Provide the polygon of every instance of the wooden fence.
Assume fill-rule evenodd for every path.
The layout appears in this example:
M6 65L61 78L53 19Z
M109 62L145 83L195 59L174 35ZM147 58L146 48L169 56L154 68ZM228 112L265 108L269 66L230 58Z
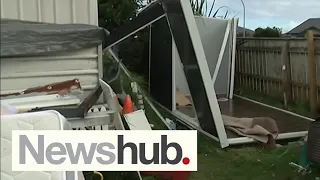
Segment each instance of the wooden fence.
M285 102L288 100L308 100L315 98L312 105L320 102L320 38L312 38L314 44L313 45L305 38L237 38L237 45L236 70L235 83L236 81L236 88L248 88L252 90L283 99L283 97ZM307 53L312 51L314 55L312 60L312 53ZM310 87L315 90L310 92ZM314 52L311 48L315 48ZM311 63L315 61L315 65ZM314 95L310 95L311 92ZM314 46L310 48L311 45Z

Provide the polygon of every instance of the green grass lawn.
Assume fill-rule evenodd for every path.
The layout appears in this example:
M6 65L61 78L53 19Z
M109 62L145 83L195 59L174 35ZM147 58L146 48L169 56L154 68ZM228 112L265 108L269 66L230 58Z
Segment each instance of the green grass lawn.
M193 172L190 179L217 180L246 180L250 179L259 180L284 180L315 179L316 173L306 176L299 174L295 168L289 166L290 161L297 163L300 151L300 145L298 144L290 145L271 150L262 149L258 146L249 146L231 147L224 149L220 148L209 139L201 136L198 137L198 172Z
M217 142L203 135L198 135L198 171L191 173L189 180L265 180L310 180L315 179L318 175L320 178L320 173L315 170L313 170L312 174L302 175L296 168L289 166L290 162L298 163L301 147L300 143L294 143L275 149L263 149L261 144L255 144L229 147L222 150ZM150 122L151 123L155 124L155 129L165 129L165 127L157 116L152 111L149 106L146 105L146 114ZM166 117L171 117L159 108L157 109ZM158 178L152 177L145 177L144 180L155 180Z
M191 173L189 180L308 180L319 179L320 174L317 170L313 170L311 174L303 175L302 173L298 173L296 168L289 166L290 161L291 162L297 163L301 147L298 143L288 145L275 149L262 149L262 145L247 145L245 146L229 147L222 150L217 142L202 135L198 135L198 171ZM104 174L105 180L132 180L137 178L132 176L135 173L125 172L106 172ZM167 129L161 121L147 104L145 104L146 114L150 122L155 125L155 129ZM125 77L122 76L123 85L126 92L129 93L127 89L129 88L129 80ZM274 102L266 102L269 100L259 98L259 95L253 95L254 99L269 104L273 105ZM149 176L142 178L145 180L157 180L157 177ZM164 117L169 117L171 116L160 109L158 109ZM143 84L142 80L138 76L137 80L138 84ZM301 107L301 112L298 114L303 114L306 112ZM247 97L250 95L246 94L244 95ZM281 104L276 105L281 107Z
M189 180L310 180L317 179L316 177L320 175L315 169L311 174L304 175L295 168L288 165L291 162L297 163L300 151L300 146L298 143L281 147L273 150L263 150L257 146L252 146L230 147L222 150L215 142L203 136L199 136L198 141L198 171L191 173ZM144 180L157 180L157 177L144 177Z
M225 149L221 149L215 142L202 136L199 136L198 143L198 171L191 173L189 180L315 180L317 176L320 177L319 172L314 170L311 174L304 175L298 172L296 168L289 166L289 162L297 162L300 151L300 145L297 144L285 146L272 150L261 150L261 148L254 146L233 147ZM128 180L137 179L133 177L134 173L126 172L115 172L113 173L107 172L103 174L107 180ZM144 176L142 180L159 180L159 178L150 176Z
M225 149L221 149L218 143L213 140L202 135L198 135L198 171L191 173L189 180L252 180L309 180L316 179L316 177L320 177L320 173L316 170L314 168L312 174L304 175L298 172L297 168L289 166L289 162L298 163L301 147L300 143L295 143L275 149L263 149L262 145L256 144L232 147L229 147ZM163 129L165 128L158 117L154 114L150 108L146 105L146 110L147 116L151 123L155 124L157 129ZM306 114L306 110L301 107L291 107L298 109L300 114ZM171 116L160 109L158 109L166 118ZM262 100L262 102L273 105L274 101ZM151 180L157 178L151 177L145 178ZM256 96L255 100L261 100Z
M262 149L256 146L245 146L222 149L213 141L203 136L199 136L198 141L198 171L191 173L189 180L310 180L317 179L316 177L320 175L315 169L311 174L304 175L295 168L288 165L291 162L297 163L300 151L300 146L298 143L281 147L276 149L270 150ZM144 177L144 180L157 180L157 177Z
M289 166L290 161L297 163L300 151L300 145L298 144L289 145L279 148L271 150L262 149L258 146L252 146L231 147L224 149L222 149L212 140L200 135L198 139L198 171L191 173L189 180L316 180L316 177L320 177L320 173L315 170L310 174L304 175L298 172L296 168ZM133 173L111 173L104 173L107 180L133 180ZM142 180L160 180L156 177L148 176L144 176Z

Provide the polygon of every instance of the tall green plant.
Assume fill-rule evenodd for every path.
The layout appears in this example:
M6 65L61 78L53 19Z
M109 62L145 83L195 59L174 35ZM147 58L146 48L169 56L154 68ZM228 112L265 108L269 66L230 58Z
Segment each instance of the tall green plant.
M193 11L195 15L204 16L202 15L206 14L207 8L207 0L190 0L191 6Z
M229 12L229 7L225 6L223 6L219 7L214 13L213 11L215 4L216 1L214 0L211 5L208 6L208 1L206 0L190 0L191 5L194 15L210 17L217 17L218 12L223 8L227 8L227 10L224 16L221 17L224 19L225 19L228 17L230 10ZM207 8L210 6L210 9Z
M137 1L135 0L98 0L99 9L98 13L99 21L99 25L111 31L125 23L131 18L134 16L136 12L139 7Z

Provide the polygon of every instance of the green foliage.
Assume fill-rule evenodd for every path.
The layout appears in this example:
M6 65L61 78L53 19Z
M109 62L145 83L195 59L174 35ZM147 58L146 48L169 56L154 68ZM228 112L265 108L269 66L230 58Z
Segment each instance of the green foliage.
M210 5L208 0L190 0L192 10L193 10L194 15L200 16L213 17L218 17L217 15L219 11L223 8L227 8L227 10L223 16L220 16L224 19L226 19L228 17L229 13L229 7L227 6L223 6L219 7L214 13L213 11L215 3L215 0L213 0L211 4Z
M205 0L190 0L191 6L193 11L195 15L200 15L201 17L204 13L205 15L205 11L207 10L207 1Z
M301 147L298 143L289 145L274 149L261 149L258 144L252 145L235 146L222 149L216 145L214 145L214 141L202 135L198 135L198 172L191 172L191 177L187 178L190 180L260 180L308 180L315 179L319 175L319 171L314 171L310 174L303 175L302 173L299 173L297 169L289 166L290 161L296 163L299 157Z
M99 19L99 25L111 31L128 21L128 20L134 16L139 6L139 0L98 0L99 11L98 15Z
M99 11L98 15L99 19L99 26L104 27L112 33L115 29L127 23L130 19L135 17L137 12L143 5L143 0L98 0ZM124 64L131 66L133 71L137 71L142 58L143 51L144 45L148 42L146 30L139 32L134 37L130 37L125 40L118 45L119 51L119 57L123 60Z
M144 71L144 67L143 63L148 63L142 61L146 59L144 57L146 53L147 51L148 53L148 28L145 28L137 33L132 37L130 37L121 43L120 44L119 49L120 49L119 53L119 57L123 60L123 62L131 71L135 72L139 72L139 73Z
M271 27L264 28L258 27L260 28L256 28L253 36L256 37L280 37L282 33L282 29L277 27L269 28Z

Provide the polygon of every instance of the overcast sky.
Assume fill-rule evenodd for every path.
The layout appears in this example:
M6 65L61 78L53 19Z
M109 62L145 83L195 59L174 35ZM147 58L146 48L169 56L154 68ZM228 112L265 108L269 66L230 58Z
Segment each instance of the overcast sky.
M313 18L315 17L320 18L320 0L243 0L246 8L246 28L254 30L258 27L276 26L282 28L283 32L287 32L293 28L309 18ZM240 0L216 0L215 6L214 10L215 10L222 6L228 6L233 11L230 15L230 17L236 15L239 19L239 25L243 27L243 7ZM218 14L219 15L223 16L228 8L221 8ZM210 7L213 0L208 0L208 6Z

